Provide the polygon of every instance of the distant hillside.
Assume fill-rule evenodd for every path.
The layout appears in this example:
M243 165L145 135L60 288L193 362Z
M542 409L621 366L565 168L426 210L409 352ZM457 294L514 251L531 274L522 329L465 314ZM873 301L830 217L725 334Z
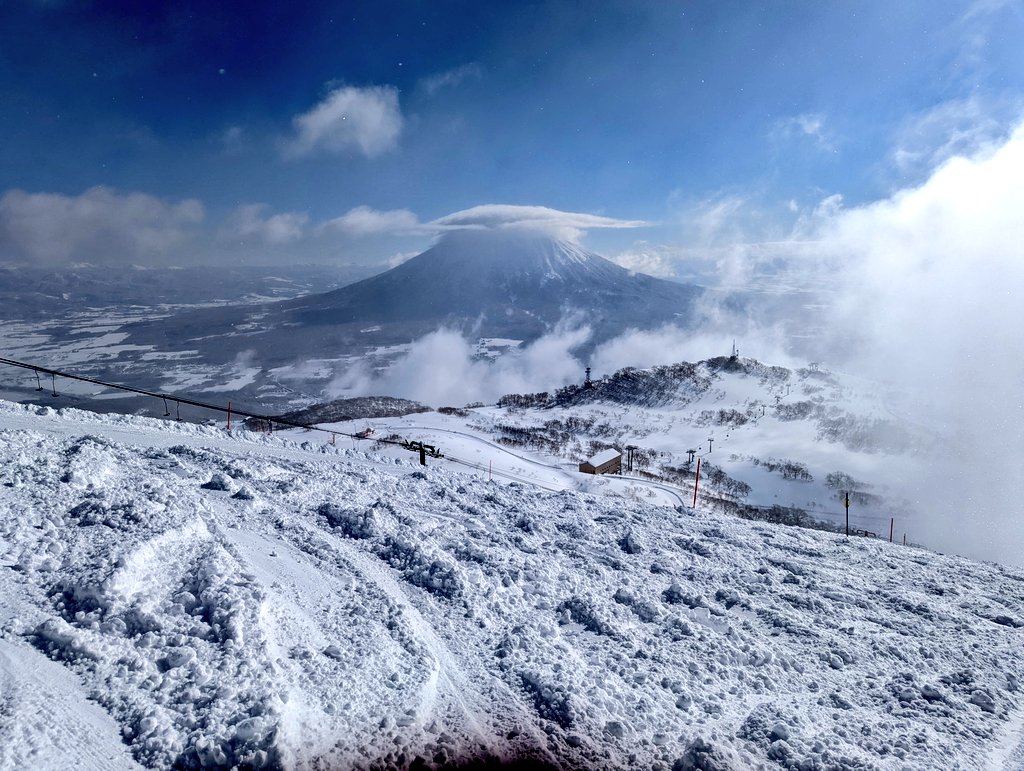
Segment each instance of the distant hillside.
M300 358L334 356L405 343L447 325L479 337L507 338L530 341L550 331L569 314L589 324L594 333L588 344L593 346L630 328L653 328L671 321L685 327L694 320L694 304L703 289L630 272L575 245L536 234L507 231L459 231L445 235L435 246L390 271L330 292L308 295L294 300L243 307L210 309L129 326L131 344L153 345L162 350L194 348L209 362L229 361L241 349L253 350L262 366L280 365Z
M611 375L595 380L588 386L570 384L551 394L516 395L512 394L501 397L500 405L528 404L541 407L564 406L604 401L636 406L659 406L672 402L687 401L707 391L712 386L714 373L725 372L757 377L766 383L784 383L790 379L792 373L786 368L766 365L752 359L719 357L696 363L685 362L648 368L627 367L617 371Z
M380 396L376 397L360 397L334 400L330 402L313 405L281 415L284 420L303 424L332 423L371 418L397 417L416 413L427 412L431 409L414 401L393 397Z
M876 385L811 366L794 369L768 365L749 358L718 357L695 363L686 362L643 369L627 368L593 381L589 387L574 384L549 392L503 395L496 410L479 411L473 427L491 434L502 445L574 461L610 446L624 452L631 445L636 474L692 490L696 477L696 457L702 457L701 485L729 502L729 510L747 517L798 524L842 523L842 497L849 492L854 511L853 528L879 534L888 532L891 516L913 532L916 515L901 480L915 472L938 444L933 433L900 420Z

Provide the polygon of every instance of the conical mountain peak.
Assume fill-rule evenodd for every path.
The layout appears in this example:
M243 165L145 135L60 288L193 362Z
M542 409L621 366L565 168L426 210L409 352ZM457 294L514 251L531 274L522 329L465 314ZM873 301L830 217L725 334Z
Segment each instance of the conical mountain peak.
M462 229L446 233L433 247L387 272L326 294L309 296L290 303L292 320L301 324L362 325L401 324L403 330L427 331L441 324L462 328L468 325L482 336L533 339L554 327L567 314L585 317L598 338L629 327L642 328L670 322L686 323L700 289L631 272L568 241L555 239L541 232L512 228Z
M433 247L386 272L333 291L236 312L237 318L220 308L194 314L191 322L198 345L216 346L218 341L246 326L246 344L260 351L265 361L288 361L300 353L329 357L381 346L403 345L442 326L460 330L475 337L533 340L557 327L559 322L570 316L591 327L591 344L622 334L627 328L642 329L673 323L686 326L693 317L694 301L702 289L629 271L573 243L539 232L512 228L458 229L444 234Z
M479 230L458 230L447 233L431 248L413 260L420 260L441 269L456 270L463 276L482 273L492 278L504 275L533 276L539 281L554 279L580 279L587 270L607 272L610 267L615 273L615 266L597 255L587 252L575 243L554 238L542 232L515 228Z

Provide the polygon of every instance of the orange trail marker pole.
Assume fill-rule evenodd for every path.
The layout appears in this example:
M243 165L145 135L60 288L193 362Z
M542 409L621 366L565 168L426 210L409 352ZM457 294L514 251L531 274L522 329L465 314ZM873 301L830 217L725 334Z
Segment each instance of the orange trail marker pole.
M893 540L894 518L891 518L890 525L890 543L894 542L893 541Z
M230 434L231 428L231 403L232 402L228 401L227 406L227 430Z

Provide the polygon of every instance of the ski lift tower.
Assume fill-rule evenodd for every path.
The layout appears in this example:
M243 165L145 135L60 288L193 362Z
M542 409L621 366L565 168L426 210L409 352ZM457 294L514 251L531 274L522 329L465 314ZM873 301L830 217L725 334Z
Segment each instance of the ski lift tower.
M632 445L626 445L625 449L627 450L627 470L631 472L633 471L634 452L640 449L639 446L630 444Z

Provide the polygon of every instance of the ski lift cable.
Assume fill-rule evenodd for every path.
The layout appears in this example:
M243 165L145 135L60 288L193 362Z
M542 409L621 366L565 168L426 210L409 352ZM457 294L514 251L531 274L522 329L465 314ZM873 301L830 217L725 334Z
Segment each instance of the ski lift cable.
M223 413L228 411L226 407L180 396L147 390L53 369L0 356L0 363L49 375L54 386L53 395L57 396L55 388L55 379L58 375L63 378L96 385L164 400L165 407L167 400L174 401L180 411L180 404ZM295 428L299 428L358 439L367 439L381 444L401 446L405 440L397 441L383 438L360 437L355 434L302 423L284 418L231 408L231 413L245 417L268 421L269 424Z

